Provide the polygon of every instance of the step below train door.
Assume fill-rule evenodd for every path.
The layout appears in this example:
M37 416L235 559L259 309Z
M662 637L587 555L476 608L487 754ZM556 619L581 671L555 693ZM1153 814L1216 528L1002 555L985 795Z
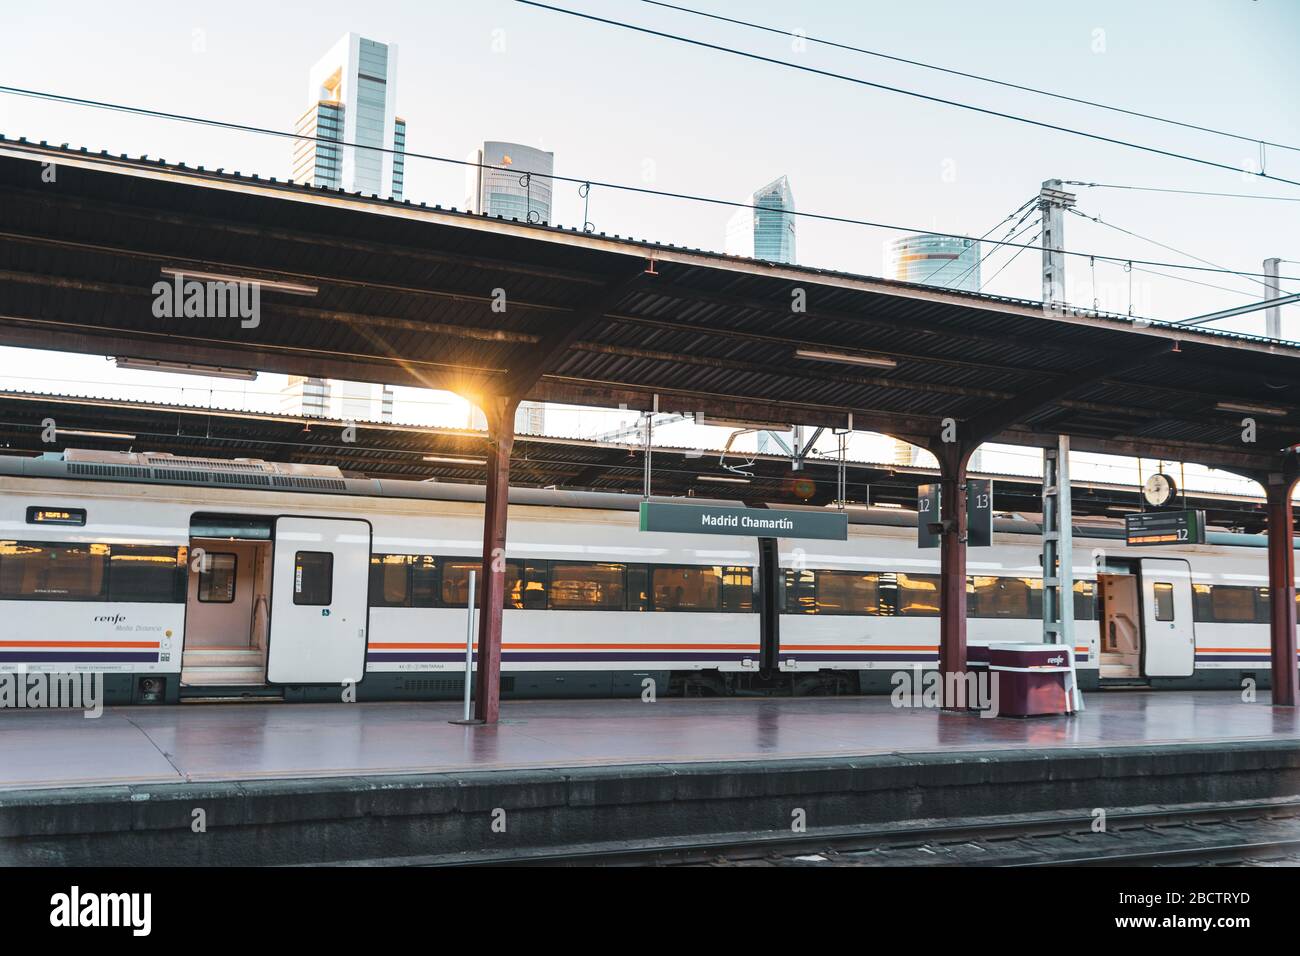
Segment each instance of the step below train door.
M1140 560L1143 632L1143 672L1148 677L1192 677L1195 667L1195 642L1190 564L1184 559L1145 559Z
M279 517L275 521L272 591L267 681L273 684L342 684L359 682L364 675L368 632L368 583L372 526L365 520L329 518Z

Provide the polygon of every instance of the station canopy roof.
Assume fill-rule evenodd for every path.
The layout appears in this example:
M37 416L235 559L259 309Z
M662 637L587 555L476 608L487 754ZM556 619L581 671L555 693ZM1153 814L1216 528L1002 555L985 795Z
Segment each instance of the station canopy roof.
M119 157L0 139L0 344L446 389L472 397L505 391L538 400L701 413L709 420L853 427L926 444L951 420L996 441L1045 446L1068 433L1075 449L1191 461L1252 472L1277 468L1279 450L1300 440L1300 346L1097 313L1051 313L1042 304L731 257L645 241L512 221L140 158ZM261 281L259 319L159 317L154 287L173 273ZM1242 441L1245 416L1256 420L1255 442Z
M354 422L150 402L24 392L0 392L0 454L36 455L73 449L170 453L179 457L221 459L248 458L290 464L333 465L349 476L481 484L488 438L483 431L378 422ZM718 450L654 447L651 491L657 496L727 498L757 505L831 505L837 497L837 461L810 456L796 472L788 457L770 454L727 455L725 467ZM528 487L607 491L638 495L644 490L644 451L638 442L521 435L514 440L511 484ZM850 459L846 464L846 498L852 504L914 509L918 486L937 480L935 467ZM1185 506L1205 510L1212 525L1255 533L1266 524L1262 497L1189 492ZM1072 485L1075 517L1106 518L1118 523L1124 512L1141 510L1138 493L1130 486L1076 480ZM1035 477L974 472L993 481L995 510L1032 516L1040 511L1041 485ZM57 427L50 442L49 420Z

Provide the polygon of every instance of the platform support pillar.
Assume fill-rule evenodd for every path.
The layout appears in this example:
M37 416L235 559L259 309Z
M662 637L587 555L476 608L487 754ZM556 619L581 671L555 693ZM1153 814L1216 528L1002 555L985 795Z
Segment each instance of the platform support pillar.
M1300 680L1297 661L1297 619L1295 597L1294 523L1291 499L1298 477L1289 472L1285 474L1270 474L1266 486L1268 517L1268 551L1272 701L1275 706L1296 707Z
M967 535L966 469L975 447L954 442L940 445L934 452L939 461L940 511L943 521L943 529L940 539L940 582L939 591L940 625L939 669L942 680L944 708L961 710L967 706L965 673L967 669L966 625L967 611L966 557Z
M1043 454L1042 513L1041 531L1043 576L1042 603L1042 642L1074 646L1072 511L1069 466L1069 437L1061 434L1055 448L1045 448Z
M484 509L484 532L480 578L481 596L478 632L478 665L475 690L475 719L486 724L497 723L499 715L501 644L506 563L506 543L508 500L515 414L519 402L517 398L490 397L483 402L482 410L487 420L488 436L487 470Z

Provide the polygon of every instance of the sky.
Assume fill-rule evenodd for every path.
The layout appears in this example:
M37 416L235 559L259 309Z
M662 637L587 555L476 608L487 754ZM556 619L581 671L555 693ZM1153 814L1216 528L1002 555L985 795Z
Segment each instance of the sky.
M407 120L407 150L461 160L486 138L516 141L555 151L558 175L738 201L781 173L789 176L799 210L976 236L995 227L1050 179L1299 197L1300 189L1239 171L1259 168L1259 146L1001 88L870 57L709 21L635 0L552 0L559 5L894 86L1224 163L1234 170L1219 170L597 24L507 0L290 4L66 1L56 4L0 3L1 84L288 130L309 103L308 68L349 30L398 46L398 113ZM711 12L1283 143L1299 145L1300 4L1292 0L1162 0L1049 4L1027 0L930 0L925 3L684 0ZM1218 265L1258 273L1266 256L1284 258L1283 273L1300 277L1300 204L1076 186L1079 211L1173 248L1144 241L1078 216L1066 217L1066 248L1117 257ZM290 141L0 94L0 133L273 176L289 175ZM1174 321L1258 299L1264 290L1250 278L1160 269L1181 281L1076 257L1067 265L1067 299L1077 305ZM102 359L0 350L0 387L103 394L115 387L156 399L233 406L279 390L273 375L251 385L118 371ZM633 195L596 187L586 215L598 231L720 250L731 210L723 206ZM796 227L800 263L879 276L883 241L904 233L801 219ZM407 196L419 202L464 205L464 171L454 164L408 159ZM985 287L989 293L1040 299L1039 255L1027 250ZM575 185L556 184L555 220L580 227L584 210ZM1300 181L1300 152L1268 148L1263 157L1267 173ZM1263 312L1216 324L1220 328L1262 333ZM1300 339L1300 307L1283 310L1283 338ZM443 400L399 392L411 411ZM1015 251L991 255L983 272L988 279Z

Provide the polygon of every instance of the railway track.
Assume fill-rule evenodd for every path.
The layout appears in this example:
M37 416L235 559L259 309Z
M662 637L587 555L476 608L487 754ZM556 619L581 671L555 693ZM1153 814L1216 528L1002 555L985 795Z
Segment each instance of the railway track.
M1300 865L1300 799L1207 806L1134 808L1107 812L1104 829L1094 831L1094 814L1073 812L829 829L804 833L762 832L727 834L683 840L492 851L469 855L412 857L358 862L388 865L431 866L923 866L1156 866L1264 863L1271 865Z

